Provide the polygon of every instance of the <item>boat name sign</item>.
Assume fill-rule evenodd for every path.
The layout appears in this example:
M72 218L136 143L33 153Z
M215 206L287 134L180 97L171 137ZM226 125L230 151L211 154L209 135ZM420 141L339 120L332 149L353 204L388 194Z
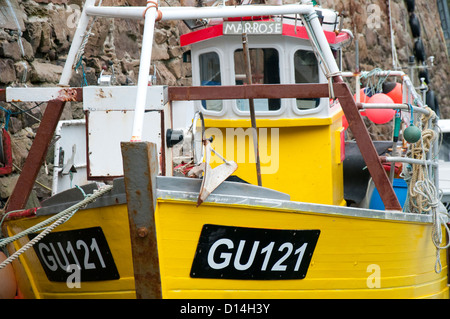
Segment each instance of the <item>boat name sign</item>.
M209 278L232 279L261 280L301 279L305 278L314 250L320 234L320 230L291 230L269 229L239 227L205 224L202 230L190 274L192 278Z
M244 33L254 35L282 34L282 23L277 21L247 21L229 22L223 22L223 35L241 35Z
M49 234L40 240L38 244L33 247L44 270L49 281L62 282L66 282L74 269L70 266L74 266L79 269L81 282L119 279L120 277L104 234L100 227L93 227L91 228L54 232ZM36 234L29 235L30 240L37 236Z

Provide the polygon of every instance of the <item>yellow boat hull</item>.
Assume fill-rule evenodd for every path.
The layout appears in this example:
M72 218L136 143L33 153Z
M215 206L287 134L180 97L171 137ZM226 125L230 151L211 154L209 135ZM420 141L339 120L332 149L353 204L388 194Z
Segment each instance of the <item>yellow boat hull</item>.
M446 254L443 250L440 257L444 267L440 274L435 274L436 251L430 239L432 229L431 225L423 224L328 215L313 213L242 207L236 206L232 208L220 205L206 205L197 209L194 205L169 200L158 202L157 214L158 246L160 255L163 296L169 298L442 298L448 298ZM267 229L320 229L320 235L306 277L300 280L244 280L194 279L189 276L193 257L196 250L199 234L204 224L232 225L238 227L251 227Z
M211 195L208 201L197 207L193 199L194 195L174 196L171 192L158 197L155 214L160 275L162 298L448 298L446 249L439 252L443 271L435 273L436 249L431 240L432 222L427 216L358 209L278 200L248 198L242 201ZM199 240L206 225L239 229L273 230L300 231L317 229L320 233L307 266L304 278L273 279L261 279L206 278L192 274L193 263L199 250ZM34 249L30 249L14 263L20 291L24 298L135 298L135 289L127 204L86 209L78 212L66 223L57 228L54 232L100 227L105 237L120 278L111 280L81 282L79 287L69 287L68 282L50 282ZM7 222L8 235L13 235L30 227L47 216ZM220 253L218 249L215 256L217 264L225 260L228 252L231 258L235 258L236 250L226 250L224 245ZM11 252L18 249L27 242L29 238L23 238L9 247ZM272 239L263 236L257 240L261 243L256 254L263 256L262 245ZM245 257L249 250L242 252L241 265L252 257ZM48 248L46 259L50 263L52 254ZM234 267L232 260L227 267Z
M66 281L62 282L50 281L34 249L30 249L13 262L19 287L20 295L26 298L51 299L56 298L135 298L135 289L127 211L126 205L115 205L106 207L82 210L78 211L69 221L55 229L54 233L96 227L101 227L120 275L120 279L104 281L81 282L80 288L69 288ZM10 236L20 232L42 221L49 216L17 220L7 224L7 229ZM17 250L28 242L29 238L25 237L9 245L10 252ZM56 254L49 252L47 259ZM57 251L60 257L60 250Z

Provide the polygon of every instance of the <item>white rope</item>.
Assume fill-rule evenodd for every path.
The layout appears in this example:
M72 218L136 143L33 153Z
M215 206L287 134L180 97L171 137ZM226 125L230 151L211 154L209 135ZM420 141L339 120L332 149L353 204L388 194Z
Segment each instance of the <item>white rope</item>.
M437 208L440 201L439 192L429 176L429 168L427 163L423 164L425 165L413 164L408 178L409 186L409 209L413 212L421 214L429 212L434 212ZM428 108L431 113L427 116L423 115L420 119L423 125L419 125L422 129L422 133L419 142L410 144L407 156L416 159L423 160L427 160L427 155L431 150L433 144L437 136L435 132L428 128L428 121L436 116L432 110Z
M445 207L439 208L443 192L437 189L430 177L427 162L423 165L413 164L412 166L408 165L404 167L402 174L409 185L408 198L407 202L409 211L421 214L426 213L431 213L433 221L433 227L431 237L433 243L436 249L436 253L435 272L439 274L442 270L442 266L440 258L440 252L450 247L450 240L446 245L442 245L444 241L444 234L442 231L442 225L448 234L450 234L450 230L446 222L450 216L446 211ZM433 143L437 137L436 133L428 127L429 120L437 116L432 110L428 108L430 112L429 116L424 115L419 119L423 124L423 128L420 140L415 147L412 143L406 155L413 158L426 160L427 153L430 152Z
M383 84L389 76L391 71L387 71L387 73L384 77L382 74L386 72L379 68L374 68L374 69L366 73L361 74L361 79L366 79L366 87L370 88L371 92L369 93L374 94L383 92L382 87ZM378 80L375 79L378 78Z
M85 195L82 189L78 188L83 192L85 199L76 204L53 216L20 233L10 237L0 240L0 248L5 246L10 243L31 233L33 233L41 229L46 225L51 223L57 220L61 217L71 213L74 211L78 210L83 207L95 200L100 196L110 190L113 186L104 186L97 191L93 194Z
M58 226L62 224L72 217L75 212L94 201L99 197L110 191L114 187L110 185L106 185L101 188L97 191L92 194L86 195L85 199L50 218L14 236L6 238L0 242L0 248L10 243L31 233L35 233L37 229L41 229L45 225L54 221L54 223L49 226L38 235L17 251L3 262L0 265L0 269L2 269L16 259L27 250L30 248Z
M440 259L440 251L446 249L450 247L450 240L446 245L442 246L443 238L442 225L445 229L448 235L450 234L450 230L447 224L448 217L450 217L448 213L441 212L436 209L433 214L433 222L432 241L436 248L436 255L435 272L439 274L442 270L442 265Z
M0 264L0 269L4 269L7 265L11 263L27 250L30 248L44 237L49 233L55 228L63 223L68 220L71 216L72 215L65 215L59 219L54 223L48 227L37 236L12 255L5 260L5 261Z
M83 35L83 40L76 54L72 68L76 69L78 64L79 63L81 58L84 53L85 49L85 47L87 44L89 37L94 34L91 32L95 23L97 19L97 16L95 16L91 22L90 25L88 32L87 30L84 36ZM98 6L101 6L103 0L100 0Z

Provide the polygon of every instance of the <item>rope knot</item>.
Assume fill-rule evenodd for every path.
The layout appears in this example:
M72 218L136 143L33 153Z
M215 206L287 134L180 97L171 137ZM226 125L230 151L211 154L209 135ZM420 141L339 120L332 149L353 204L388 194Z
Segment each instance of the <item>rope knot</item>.
M333 85L333 77L338 76L340 76L342 73L340 71L336 71L338 72L330 73L332 72L328 73L325 74L328 81L329 95L330 98L334 100L335 98L334 90Z

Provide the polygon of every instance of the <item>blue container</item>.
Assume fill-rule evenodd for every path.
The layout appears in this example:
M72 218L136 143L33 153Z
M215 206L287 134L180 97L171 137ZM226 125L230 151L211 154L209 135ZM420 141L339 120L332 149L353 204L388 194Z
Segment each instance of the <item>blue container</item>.
M402 207L403 208L405 202L407 197L407 191L408 191L406 182L402 179L395 179L393 180L393 184L394 192L395 192ZM375 187L371 197L369 207L370 209L383 210L385 209L385 207L378 192L376 188Z

